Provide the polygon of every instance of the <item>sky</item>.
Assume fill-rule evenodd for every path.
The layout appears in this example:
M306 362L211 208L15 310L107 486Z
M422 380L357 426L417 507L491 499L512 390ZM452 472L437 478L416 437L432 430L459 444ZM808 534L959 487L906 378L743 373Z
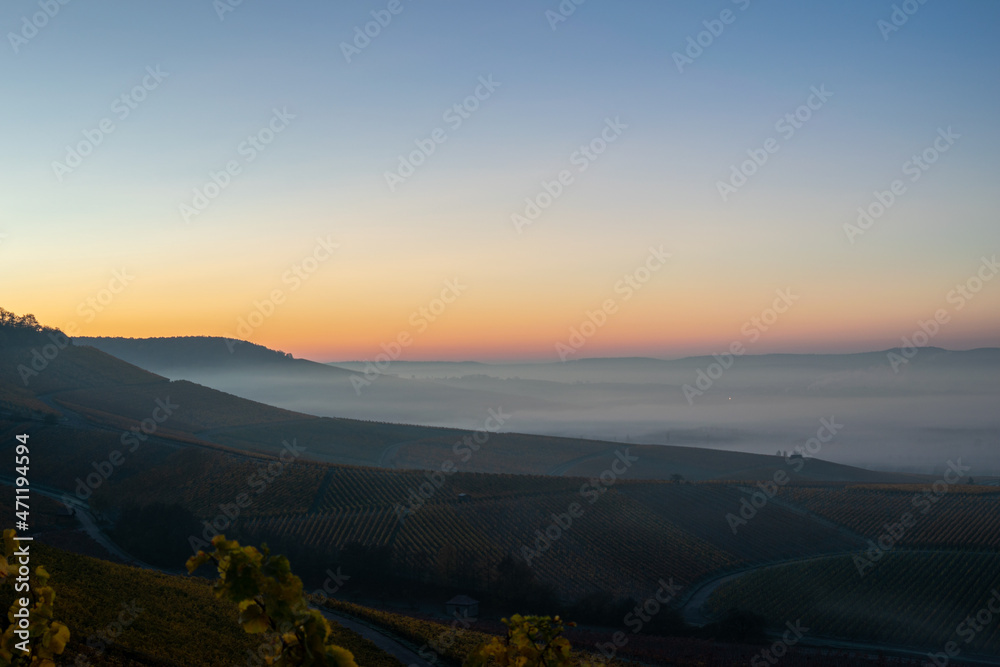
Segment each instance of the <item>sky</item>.
M722 352L739 342L748 353L869 351L915 342L963 350L998 344L1000 301L997 165L1000 109L1000 5L991 1L685 2L376 0L372 2L185 0L163 3L9 0L0 7L0 120L0 305L80 336L232 336L321 361L369 359L382 352L405 359L552 360L598 356L674 357Z

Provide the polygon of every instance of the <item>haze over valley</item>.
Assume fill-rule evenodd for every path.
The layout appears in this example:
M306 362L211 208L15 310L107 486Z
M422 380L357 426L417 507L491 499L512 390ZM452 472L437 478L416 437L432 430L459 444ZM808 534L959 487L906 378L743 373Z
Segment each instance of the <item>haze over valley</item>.
M336 362L321 364L287 357L251 344L207 338L137 340L84 338L76 342L94 346L124 360L173 379L185 379L243 397L312 415L471 429L481 428L489 407L510 415L505 431L638 443L682 445L768 454L800 448L815 435L823 417L844 427L814 455L831 461L880 470L927 473L941 471L953 456L973 465L979 476L1000 475L1000 349L990 348L959 352L925 347L907 359L901 350L842 355L767 355L728 357L693 357L668 361L642 358L572 360L546 363L380 362L381 371L370 362ZM722 362L729 365L715 381L707 374L718 375Z

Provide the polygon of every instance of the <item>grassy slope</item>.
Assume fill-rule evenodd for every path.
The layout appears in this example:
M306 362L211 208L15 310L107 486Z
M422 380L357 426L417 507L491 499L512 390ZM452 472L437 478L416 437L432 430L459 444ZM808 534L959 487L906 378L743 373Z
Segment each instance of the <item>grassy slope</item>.
M159 667L215 667L246 662L258 643L238 627L236 606L217 600L207 580L190 577L170 576L78 555L36 543L33 547L33 564L43 564L52 576L51 584L56 590L55 617L69 626L73 638L63 660L70 664L76 653L81 653L97 665L155 665ZM334 630L339 643L355 653L361 666L399 667L399 662L359 636L338 626ZM114 641L104 655L98 655L95 651L124 610L129 608L141 610ZM6 609L11 600L5 599L0 601Z

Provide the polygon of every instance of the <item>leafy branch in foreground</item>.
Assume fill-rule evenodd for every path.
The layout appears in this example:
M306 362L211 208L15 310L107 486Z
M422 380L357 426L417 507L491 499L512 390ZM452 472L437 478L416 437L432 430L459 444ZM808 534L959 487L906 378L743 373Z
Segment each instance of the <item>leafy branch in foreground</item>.
M216 562L220 578L213 586L216 597L234 602L240 610L239 623L249 634L264 634L264 641L270 644L266 663L275 667L357 667L353 655L345 649L331 643L331 627L319 611L309 608L303 594L302 580L292 573L288 559L282 555L271 556L265 544L260 551L252 546L243 546L220 535L213 538L212 544L215 549L211 554L201 551L186 562L189 574L210 561Z
M508 630L504 638L497 637L483 645L466 660L465 667L569 667L580 664L574 657L570 643L562 634L565 628L560 617L514 615L509 619L502 619Z
M54 589L47 585L50 576L43 566L36 566L33 576L28 574L29 548L25 542L19 543L14 540L17 531L7 528L3 533L4 556L0 561L0 585L10 588L15 596L8 615L11 624L6 627L0 640L0 667L55 667L55 656L62 654L70 637L70 632L66 625L53 620ZM22 607L21 601L27 601L28 605Z

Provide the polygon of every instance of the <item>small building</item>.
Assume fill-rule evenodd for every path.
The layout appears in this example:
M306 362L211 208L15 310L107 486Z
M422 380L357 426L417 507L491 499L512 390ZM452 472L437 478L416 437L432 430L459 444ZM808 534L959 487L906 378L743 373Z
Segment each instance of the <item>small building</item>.
M466 595L457 595L446 603L446 614L451 617L464 618L477 618L479 613L478 605L478 601Z

